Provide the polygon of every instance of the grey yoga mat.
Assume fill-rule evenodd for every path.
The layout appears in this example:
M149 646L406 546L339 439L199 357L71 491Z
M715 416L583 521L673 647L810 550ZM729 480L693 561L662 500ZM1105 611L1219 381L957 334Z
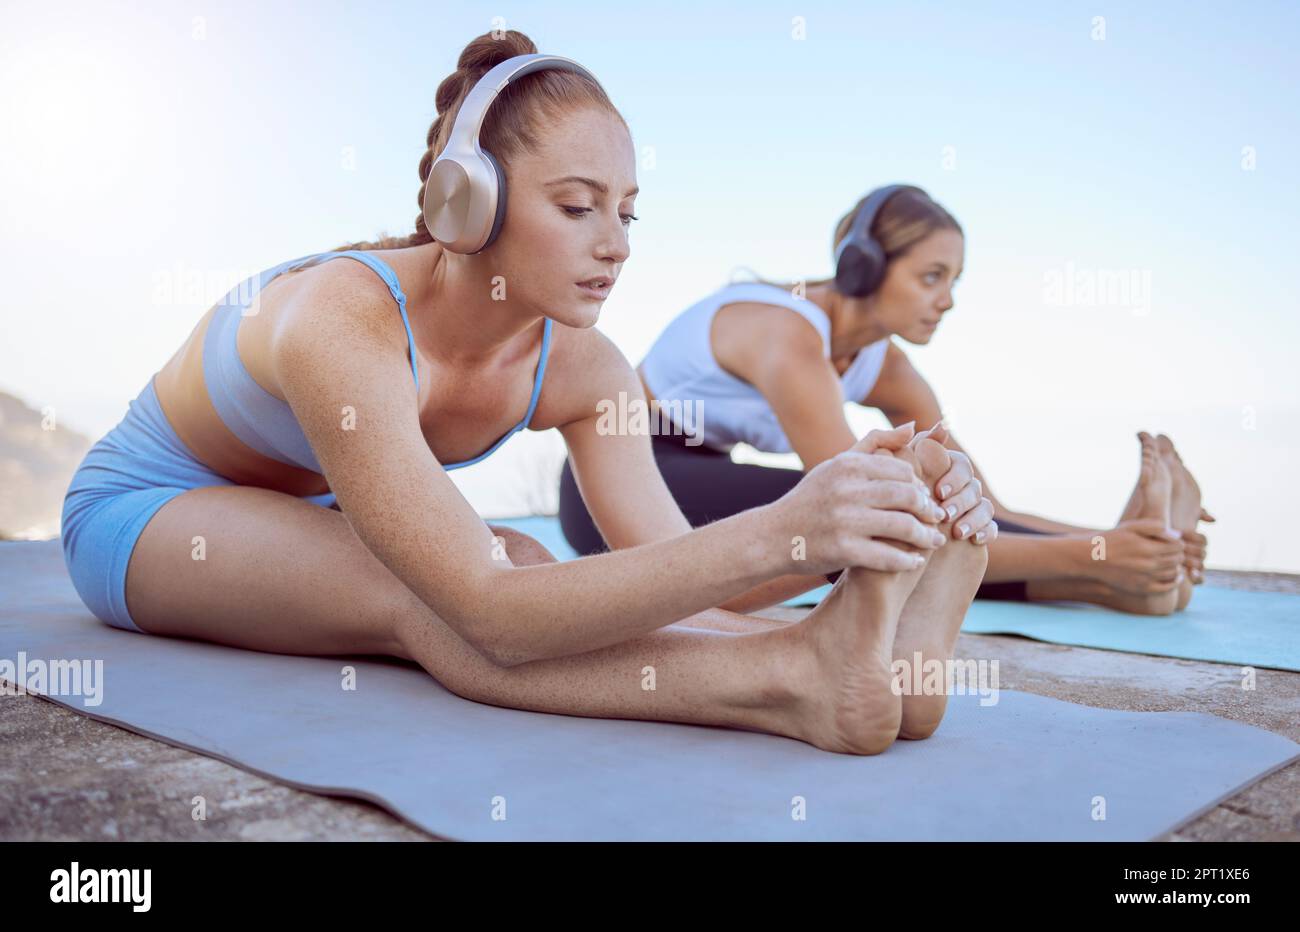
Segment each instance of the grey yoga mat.
M1241 665L1300 671L1300 597L1288 594L1237 591L1210 585L1198 586L1187 610L1165 617L1136 616L1078 602L1026 603L980 599L973 603L961 630L969 634L1013 634L1060 644ZM557 519L546 515L518 518L488 519L489 523L514 527L538 539L561 561L577 556L565 540ZM787 600L785 606L814 606L829 593L831 586L823 586Z
M95 620L74 594L56 541L0 544L0 665L5 677L76 711L311 791L367 799L437 836L467 840L1144 840L1173 829L1298 756L1300 745L1264 730L1197 712L1138 713L1097 709L1014 691L953 696L939 732L924 742L901 741L877 757L827 753L797 740L746 731L684 724L574 717L504 709L457 698L415 665L377 659L285 656L121 631ZM56 661L82 661L83 682L34 679ZM355 668L355 689L345 689L345 667Z

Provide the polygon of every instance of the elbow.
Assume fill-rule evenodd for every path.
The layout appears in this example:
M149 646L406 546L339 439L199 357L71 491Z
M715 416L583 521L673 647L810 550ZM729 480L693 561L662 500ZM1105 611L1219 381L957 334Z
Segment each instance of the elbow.
M510 643L493 620L480 613L474 615L464 620L469 623L460 626L450 625L465 643L469 645L475 652L495 666L502 668L510 668L527 661L515 645Z
M480 619L483 623L470 643L480 654L495 666L504 669L513 668L541 657L528 649L528 645L521 642L519 636L520 628L516 625L489 622L485 619Z
M523 652L509 648L496 648L489 650L479 650L496 668L509 669L531 661L536 658L524 655Z
M539 658L525 641L523 635L527 628L519 624L507 607L491 594L498 595L506 588L499 574L509 570L497 570L471 589L466 604L457 605L452 613L457 620L449 625L477 652L495 666L508 669Z

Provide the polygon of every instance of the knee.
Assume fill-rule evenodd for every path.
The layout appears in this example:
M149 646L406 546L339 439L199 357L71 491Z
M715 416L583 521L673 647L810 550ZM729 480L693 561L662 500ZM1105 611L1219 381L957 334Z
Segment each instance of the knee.
M516 566L534 565L546 563L558 562L548 549L534 538L513 528L503 526L489 525L490 529L495 536L500 538L511 563Z

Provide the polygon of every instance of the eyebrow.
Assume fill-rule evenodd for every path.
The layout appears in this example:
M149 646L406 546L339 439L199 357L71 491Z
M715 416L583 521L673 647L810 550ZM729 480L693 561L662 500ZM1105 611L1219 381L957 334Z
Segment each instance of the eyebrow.
M606 184L595 179L581 176L572 175L546 182L545 186L552 186L567 183L580 183L586 185L607 196L610 190ZM639 186L634 186L623 197L630 197L639 193Z

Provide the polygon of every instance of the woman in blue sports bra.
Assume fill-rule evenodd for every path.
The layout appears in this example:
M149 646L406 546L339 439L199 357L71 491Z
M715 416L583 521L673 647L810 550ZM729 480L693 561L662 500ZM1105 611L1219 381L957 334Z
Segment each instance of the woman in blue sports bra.
M643 433L604 429L603 404L640 392L635 370L593 324L626 259L635 194L635 152L627 126L595 78L569 59L539 55L528 37L513 31L476 37L440 86L419 169L421 210L414 233L294 258L250 277L205 313L181 348L145 385L122 421L90 450L70 484L63 507L63 551L75 589L96 617L125 631L201 639L249 649L315 655L374 653L410 659L460 696L501 706L578 715L714 724L781 734L839 753L880 753L898 737L925 738L942 719L945 696L899 696L892 688L891 656L950 658L955 634L987 562L987 547L952 540L952 527L933 500L940 482L962 490L962 519L987 529L989 509L964 463L952 460L937 439L911 430L878 431L817 469L778 501L695 531L671 498ZM482 459L523 428L561 430L588 506L615 552L561 563L525 534L484 524L446 474ZM739 613L806 591L841 569L835 591L802 621L787 625ZM667 689L642 689L647 664L661 671Z
M853 445L854 437L844 415L845 400L879 409L893 424L937 422L942 404L892 336L920 346L930 341L953 302L952 288L963 267L964 238L956 219L918 187L894 184L870 193L840 219L835 234L837 277L797 285L759 281L730 283L690 306L667 325L638 368L647 397L684 420L699 411L700 430L690 439L689 423L653 436L656 459L672 493L694 527L780 498L801 479L801 471L733 462L727 453L739 441L771 454L796 452L807 469ZM1116 529L1106 530L1079 527L1006 508L986 487L1000 533L990 547L990 568L976 597L1025 600L1076 599L1143 614L1166 614L1184 608L1202 577L1206 538L1197 531L1198 519L1214 520L1202 511L1199 488L1167 437L1142 434L1140 479ZM605 547L566 464L560 483L560 518L567 540L580 554L600 553ZM871 281L850 281L851 265L840 276L840 257L860 240L878 259ZM951 434L945 444L956 456L966 456ZM1097 559L1097 536L1105 539L1105 560Z

